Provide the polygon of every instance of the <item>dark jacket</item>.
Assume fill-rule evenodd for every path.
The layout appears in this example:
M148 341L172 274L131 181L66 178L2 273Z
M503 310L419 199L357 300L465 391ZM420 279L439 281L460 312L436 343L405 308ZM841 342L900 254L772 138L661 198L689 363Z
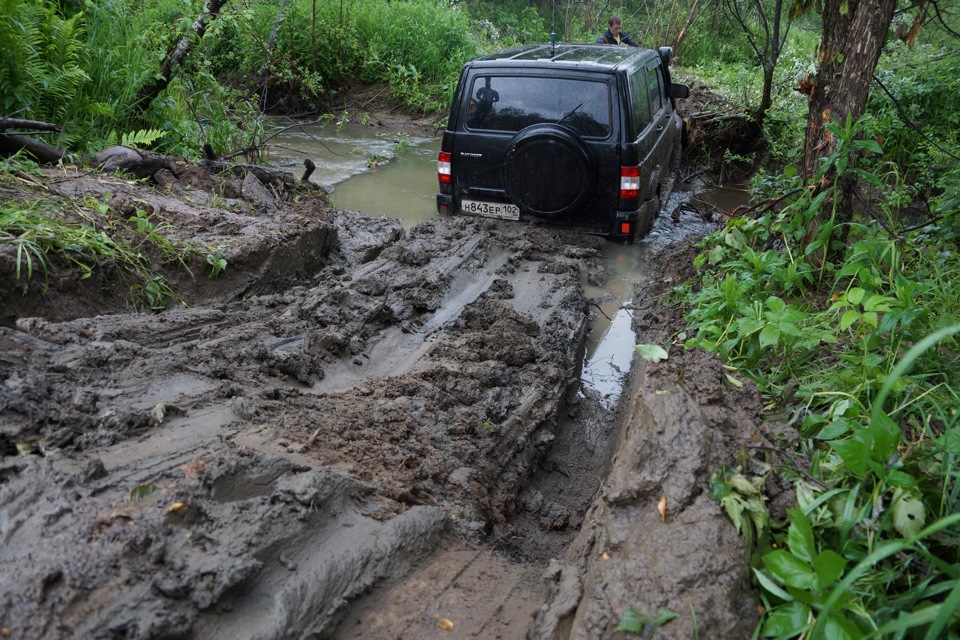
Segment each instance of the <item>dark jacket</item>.
M599 36L595 43L596 44L616 45L617 44L616 40L610 30L608 29L603 35ZM621 31L620 34L620 42L629 46L636 47L638 46L629 35Z

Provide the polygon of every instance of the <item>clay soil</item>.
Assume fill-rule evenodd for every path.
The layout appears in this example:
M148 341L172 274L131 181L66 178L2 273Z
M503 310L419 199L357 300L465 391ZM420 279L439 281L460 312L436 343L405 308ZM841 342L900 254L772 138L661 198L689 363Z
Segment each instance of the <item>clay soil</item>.
M154 260L182 301L152 312L114 265L100 264L86 280L52 258L46 276L16 280L14 253L0 252L0 634L19 638L632 638L616 628L629 609L654 617L662 607L679 615L646 635L659 638L747 638L758 620L743 543L707 492L710 474L765 437L758 396L750 384L734 385L714 356L684 349L674 337L682 328L681 312L662 303L669 289L692 277L693 239L651 247L651 272L631 308L636 341L669 346L669 359L653 364L635 358L619 404L609 408L579 389L579 369L594 303L584 295L584 282L603 282L602 239L556 229L471 218L437 218L406 232L396 221L332 209L319 193L218 175L181 163L143 181L79 169L3 179L4 198L60 202L66 217L84 197L110 204L106 214L119 224L141 209L156 223L170 222L179 239L219 248L229 266L212 280L197 257L191 278L178 264Z

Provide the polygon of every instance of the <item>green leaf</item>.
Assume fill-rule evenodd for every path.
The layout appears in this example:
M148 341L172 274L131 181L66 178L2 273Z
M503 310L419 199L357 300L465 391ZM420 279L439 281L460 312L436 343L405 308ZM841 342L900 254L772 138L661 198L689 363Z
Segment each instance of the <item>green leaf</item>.
M848 561L833 550L827 549L821 553L813 560L814 568L817 574L816 587L817 591L822 591L838 580L842 575Z
M813 531L809 520L804 512L796 506L788 511L789 524L787 543L791 554L798 558L807 562L812 562L815 551Z
M891 507L894 528L903 538L910 538L916 536L922 529L925 523L925 509L921 498L911 490L896 489Z
M846 330L857 321L859 320L861 315L859 311L853 310L846 310L841 317L839 328L842 330Z
M659 362L668 359L668 353L663 347L653 344L639 344L635 346L635 351L644 359L651 362Z
M854 287L847 293L846 298L849 303L853 305L859 305L865 296L866 292L863 288L858 287Z
M763 562L769 572L787 586L805 590L811 588L814 584L816 576L810 565L783 550L776 550L763 555Z
M901 441L902 433L900 429L883 410L873 412L868 429L869 435L874 444L874 460L885 464L895 453Z
M781 299L775 296L772 296L767 298L765 302L766 306L772 311L776 313L782 313L787 306L785 302Z
M949 452L955 455L960 455L960 427L955 427L948 429L944 435L940 439L940 445L944 447Z
M895 469L890 471L886 478L887 485L893 487L917 487L919 480L911 474Z
M833 421L818 432L815 437L820 440L830 440L838 438L848 433L851 430L850 421L845 418L839 417Z
M892 302L892 300L886 296L876 295L872 295L864 301L863 306L864 311L890 311L890 305L886 303Z
M777 326L772 324L768 324L760 332L759 340L761 348L767 347L778 343L781 332Z
M874 153L878 154L882 154L883 150L881 146L877 140L872 138L866 138L860 141L860 143L864 148Z
M864 478L870 471L870 453L868 445L859 440L853 439L849 440L836 440L827 442L841 458L846 467L858 478Z
M794 638L809 627L811 610L807 605L795 601L775 609L769 613L767 619L763 625L763 637Z
M828 613L824 629L824 640L859 640L863 635L838 612Z
M651 620L632 608L628 608L620 622L614 631L625 631L631 633L638 634L642 633L645 625Z
M785 601L789 602L793 600L792 596L769 578L766 574L754 567L753 570L754 574L763 589L772 595Z
M678 613L667 608L661 607L657 609L657 618L653 620L653 623L658 626L662 626L667 623L678 617Z
M734 387L738 388L742 387L744 383L727 373L724 373L726 381Z

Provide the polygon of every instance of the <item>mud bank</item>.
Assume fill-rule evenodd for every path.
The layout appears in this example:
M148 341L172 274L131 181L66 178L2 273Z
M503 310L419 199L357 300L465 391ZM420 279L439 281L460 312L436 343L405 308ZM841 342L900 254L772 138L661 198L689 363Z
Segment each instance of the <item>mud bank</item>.
M224 280L191 280L182 305L161 313L95 313L125 307L123 287L110 287L109 270L97 273L95 289L76 289L65 271L43 297L6 307L10 326L0 329L0 628L17 638L609 637L628 607L647 612L666 606L681 615L652 633L658 637L708 637L747 637L754 623L741 542L706 494L708 476L759 430L759 406L748 385L732 390L715 360L672 347L668 362L635 366L622 404L605 418L616 455L605 483L605 468L574 471L549 465L562 418L578 411L574 395L591 307L580 283L604 278L598 257L604 241L574 233L481 220L436 218L405 233L398 222L330 210L319 197L252 201L217 181L184 175L151 187L97 175L57 186L58 198L123 196L230 254ZM659 270L633 311L639 342L668 343L679 325L659 306L663 291L685 275ZM565 508L528 489L531 477L546 471L581 485L583 472L602 489L590 510ZM553 536L558 531L575 542L550 562L520 543L503 554L503 540ZM664 246L658 260L678 268L689 255ZM664 494L669 507L663 520L656 508ZM110 206L124 216L123 199Z

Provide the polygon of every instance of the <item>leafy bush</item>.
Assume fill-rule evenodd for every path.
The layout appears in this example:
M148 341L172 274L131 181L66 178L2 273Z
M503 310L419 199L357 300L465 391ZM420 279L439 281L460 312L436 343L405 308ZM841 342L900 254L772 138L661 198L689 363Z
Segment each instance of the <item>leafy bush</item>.
M911 630L932 638L960 624L960 558L953 540L960 536L960 380L955 361L959 345L956 309L960 308L960 255L939 238L901 223L896 210L886 211L883 227L874 220L849 222L845 233L835 233L836 188L820 191L797 183L793 176L757 178L755 188L775 195L756 217L733 217L724 229L707 237L697 264L705 269L700 290L681 288L677 294L688 306L689 345L712 350L753 380L770 401L766 408L799 427L798 450L788 452L792 467L777 471L796 486L797 502L785 522L766 522L753 495L731 481L743 470L726 470L715 478L713 494L736 522L744 522L744 504L755 523L756 576L766 610L759 633L765 637L905 637ZM838 152L825 158L817 180L830 172L839 180L851 173L877 191L876 203L895 208L898 199L879 197L886 188L883 178L854 165L849 158L882 151L862 122L846 126L828 125L838 141ZM956 216L955 199L943 203Z
M879 88L871 93L869 108L876 120L876 132L883 139L888 159L898 167L906 180L918 186L920 193L928 195L942 192L948 186L940 179L953 170L960 155L960 104L945 97L960 93L960 80L956 73L956 51L935 49L921 44L911 50L900 42L890 45L890 54L884 57L876 75Z
M235 78L250 88L250 79L258 83L257 90L268 97L264 107L305 108L330 107L332 98L340 88L358 79L369 83L384 82L390 85L392 94L412 108L433 110L446 105L463 63L477 54L476 42L469 34L467 17L455 7L438 0L412 0L405 2L386 2L382 0L362 0L348 4L316 3L295 0L288 5L280 20L275 3L255 2L224 14L217 22L206 42L206 51L217 74ZM275 46L270 46L271 32L275 33Z

